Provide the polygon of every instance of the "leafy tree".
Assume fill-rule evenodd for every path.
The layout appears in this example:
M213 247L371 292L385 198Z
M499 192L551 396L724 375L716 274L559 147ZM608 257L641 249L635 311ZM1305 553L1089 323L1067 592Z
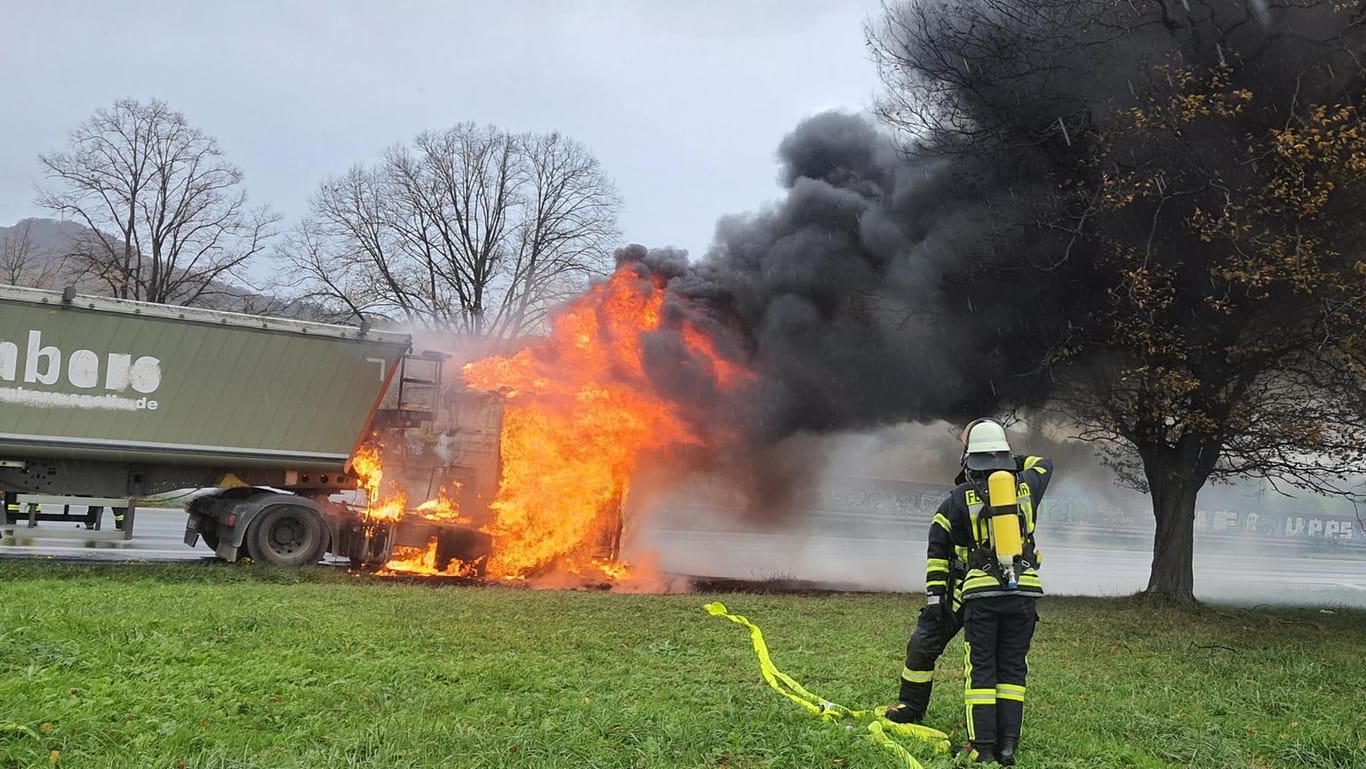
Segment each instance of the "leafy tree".
M1125 481L1151 494L1157 527L1148 594L1180 601L1193 600L1193 526L1197 492L1212 479L1254 475L1306 488L1341 492L1366 458L1366 272L1361 211L1366 205L1366 123L1359 111L1366 75L1359 53L1366 39L1366 11L1356 2L1109 2L1102 0L985 0L978 2L911 2L893 8L871 35L889 89L882 115L912 136L918 151L943 153L963 164L992 160L992 182L1009 191L1013 208L992 233L993 243L962 269L968 279L1024 259L1032 265L1007 298L1034 320L1020 323L1019 342L1036 348L1052 405L1080 423ZM1029 306L1031 296L1068 297L1057 304Z

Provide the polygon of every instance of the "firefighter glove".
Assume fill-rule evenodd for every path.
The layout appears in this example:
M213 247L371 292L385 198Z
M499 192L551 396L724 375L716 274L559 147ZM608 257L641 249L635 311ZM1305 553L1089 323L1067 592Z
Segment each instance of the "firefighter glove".
M952 614L951 599L945 595L929 595L927 598L927 609L941 622L946 623L952 620Z

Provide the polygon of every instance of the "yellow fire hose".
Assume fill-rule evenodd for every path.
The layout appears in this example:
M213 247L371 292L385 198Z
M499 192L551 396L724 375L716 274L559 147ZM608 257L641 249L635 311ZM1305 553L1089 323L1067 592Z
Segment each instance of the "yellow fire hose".
M917 739L931 744L935 753L946 753L951 745L947 735L938 730L918 724L900 724L882 718L880 710L853 710L815 695L774 665L759 627L743 616L729 613L723 603L713 602L702 607L711 615L725 618L749 628L752 643L759 660L763 679L775 690L810 712L828 721L847 719L859 720L872 719L866 726L873 741L896 755L907 769L924 769L919 761L902 745L889 737L888 733Z

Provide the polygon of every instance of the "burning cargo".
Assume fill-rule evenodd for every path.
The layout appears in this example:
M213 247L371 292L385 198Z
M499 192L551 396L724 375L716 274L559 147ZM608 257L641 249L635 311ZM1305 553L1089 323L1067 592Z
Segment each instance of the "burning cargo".
M374 445L358 452L352 464L365 489L365 500L357 507L370 537L372 552L363 562L390 572L523 579L563 566L579 553L598 563L615 563L620 557L622 522L620 494L591 511L590 517L600 520L599 530L586 542L574 542L559 556L514 572L489 570L489 562L502 552L525 545L518 533L497 526L496 502L504 487L503 436L507 430L505 394L472 390L457 380L444 387L428 387L426 382L440 382L441 363L433 353L406 359L405 367L411 369L415 364L436 374L420 384L421 399L412 398L413 381L401 375L391 387L376 424Z

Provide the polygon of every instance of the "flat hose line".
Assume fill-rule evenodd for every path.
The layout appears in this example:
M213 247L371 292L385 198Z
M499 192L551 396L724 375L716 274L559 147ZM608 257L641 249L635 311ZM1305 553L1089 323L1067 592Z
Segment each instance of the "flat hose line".
M722 602L704 604L704 609L713 616L722 617L748 628L753 646L759 661L763 678L774 690L826 721L850 719L855 721L870 720L866 727L872 740L895 755L907 769L924 769L921 763L902 745L890 737L887 733L931 743L935 753L947 753L950 747L949 736L938 730L918 724L900 724L885 719L879 709L865 710L853 710L818 696L807 690L798 682L777 668L772 661L760 628L745 617L730 613Z

